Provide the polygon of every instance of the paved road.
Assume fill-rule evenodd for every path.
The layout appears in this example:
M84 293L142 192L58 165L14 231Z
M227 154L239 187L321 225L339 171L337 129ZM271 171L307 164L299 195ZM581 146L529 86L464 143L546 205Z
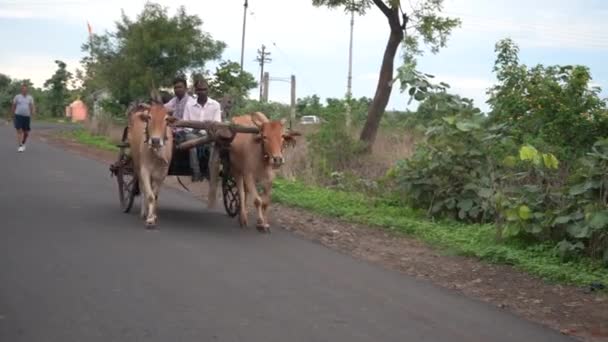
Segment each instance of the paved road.
M236 228L236 222L220 212L209 212L187 195L171 189L161 191L160 227L159 231L146 231L137 216L139 204L135 205L130 215L119 212L114 178L109 178L108 166L34 141L23 154L16 153L12 129L0 125L0 342L161 341L307 341L367 341L567 341L566 337L513 316L497 308L467 299L423 282L351 258L277 229L270 235L258 234L254 229L243 231Z

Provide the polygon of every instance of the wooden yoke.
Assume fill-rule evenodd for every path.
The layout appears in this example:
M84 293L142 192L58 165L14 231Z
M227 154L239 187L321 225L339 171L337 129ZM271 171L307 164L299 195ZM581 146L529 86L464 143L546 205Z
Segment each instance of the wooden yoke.
M212 121L199 121L179 120L170 126L177 127L182 127L205 130L207 132L207 136L187 141L182 143L177 146L178 149L188 149L215 141L216 143L228 145L232 142L237 133L259 134L259 130L257 127L237 125L238 124Z

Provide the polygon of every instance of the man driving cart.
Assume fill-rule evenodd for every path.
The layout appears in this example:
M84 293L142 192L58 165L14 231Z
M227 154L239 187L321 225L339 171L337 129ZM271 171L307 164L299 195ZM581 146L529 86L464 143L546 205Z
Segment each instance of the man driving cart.
M183 108L183 115L180 119L187 121L210 121L221 122L221 107L218 101L213 99L208 96L208 84L204 79L200 79L194 82L194 91L197 96L196 98L189 97ZM175 131L175 138L177 144L190 140L200 138L208 134L203 130L195 130L191 128L177 128ZM201 172L199 161L199 148L194 147L189 150L189 157L190 167L192 171L192 181L195 182L201 181L205 178ZM209 160L209 167L214 169L216 160L215 155L213 150L213 146L210 146L209 155L211 156Z

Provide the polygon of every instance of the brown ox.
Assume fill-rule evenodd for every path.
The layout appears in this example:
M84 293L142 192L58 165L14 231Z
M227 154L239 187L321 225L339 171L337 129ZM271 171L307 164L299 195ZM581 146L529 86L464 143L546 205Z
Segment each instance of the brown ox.
M146 226L151 229L156 223L157 218L156 211L159 191L167 175L173 152L173 136L168 124L178 120L168 114L162 103L154 102L150 105L140 104L129 117L129 141L134 170L139 182L139 188L142 193L141 218L146 220Z
M295 145L295 137L301 134L294 132L284 132L284 126L285 120L275 120L271 121L262 113L256 112L251 114L233 117L232 122L239 125L250 126L256 126L260 131L260 135L241 133L237 133L231 144L230 150L231 172L236 181L241 205L239 215L239 222L242 228L247 226L246 194L252 195L257 212L257 228L261 231L270 231L270 226L267 219L267 212L271 199L272 182L275 176L275 171L284 163L283 150L286 145ZM262 184L264 192L261 197L258 193L256 187L258 183Z

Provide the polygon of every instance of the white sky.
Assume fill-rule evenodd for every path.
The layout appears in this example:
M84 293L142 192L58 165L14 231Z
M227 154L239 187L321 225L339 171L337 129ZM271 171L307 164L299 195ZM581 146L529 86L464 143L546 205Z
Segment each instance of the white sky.
M485 91L495 81L491 71L494 58L494 42L510 35L520 46L522 58L527 64L584 64L590 66L596 84L605 85L608 75L604 62L608 56L608 22L604 19L608 13L608 2L596 0L564 1L537 0L533 1L515 0L445 0L446 14L463 19L463 26L456 30L448 42L448 47L436 55L428 55L419 62L422 71L437 75L436 79L450 84L454 92L475 99L476 104L484 109ZM254 60L258 48L264 43L271 52L273 61L265 67L272 77L289 77L293 72L297 79L297 97L316 94L322 97L342 97L346 91L349 27L349 17L341 9L333 10L312 7L310 0L249 0L245 54L245 69L259 78L259 68ZM19 0L0 0L0 28L0 32L12 21L26 22L37 28L42 40L51 39L54 47L25 52L20 50L22 41L15 39L16 46L0 53L0 72L16 78L31 78L39 87L55 70L54 59L62 59L73 70L82 56L80 46L87 37L86 22L90 22L94 31L113 30L115 20L119 19L121 7L132 19L142 8L145 1ZM356 18L353 69L353 92L356 97L364 96L373 97L379 68L388 33L387 21L377 9L373 8L366 16ZM184 3L188 13L198 15L204 20L203 29L229 45L222 58L239 62L243 11L243 0L202 0L190 2L160 0L161 4L168 6L173 14L176 7ZM272 82L270 86L270 100L289 102L289 83ZM388 108L403 109L408 99L395 87ZM75 37L66 27L71 27L81 31L78 39L62 40L62 36ZM257 97L258 91L253 89L250 96ZM53 37L45 37L45 32L53 32ZM394 64L401 64L398 55Z

